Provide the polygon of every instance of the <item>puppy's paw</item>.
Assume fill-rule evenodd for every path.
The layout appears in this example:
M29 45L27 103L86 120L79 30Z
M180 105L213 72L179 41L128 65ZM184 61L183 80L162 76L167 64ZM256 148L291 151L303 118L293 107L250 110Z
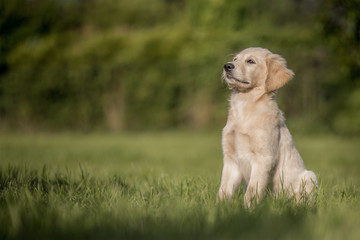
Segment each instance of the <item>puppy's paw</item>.
M251 194L245 194L244 199L244 207L248 209L252 207L250 206L253 206L255 198L256 197L249 195Z
M225 193L226 192L222 190L224 189L220 189L218 193L216 198L216 202L218 203L230 198L230 196Z
M245 198L244 199L244 207L248 209L250 208L252 204L251 205L251 200L249 200Z

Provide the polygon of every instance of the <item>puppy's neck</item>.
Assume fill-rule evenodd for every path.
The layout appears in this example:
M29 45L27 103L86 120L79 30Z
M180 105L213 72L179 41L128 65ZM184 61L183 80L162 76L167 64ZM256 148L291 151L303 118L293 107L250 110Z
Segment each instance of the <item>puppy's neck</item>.
M267 92L265 91L264 87L256 87L254 88L245 90L233 89L232 93L232 97L234 97L242 101L251 102L257 102L265 99L269 99L275 101L276 99L276 95L277 91Z

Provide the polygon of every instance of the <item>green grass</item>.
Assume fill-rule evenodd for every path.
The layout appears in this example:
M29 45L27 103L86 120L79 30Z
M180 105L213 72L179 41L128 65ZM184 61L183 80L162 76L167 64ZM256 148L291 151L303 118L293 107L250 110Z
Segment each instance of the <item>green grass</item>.
M222 157L220 145L220 133L163 132L165 133L142 133L111 135L100 134L84 135L66 134L54 135L22 135L12 134L0 136L0 239L241 239L360 239L360 176L358 172L360 168L360 138L346 139L330 135L300 136L295 138L296 144L308 168L313 170L320 178L320 187L317 200L297 205L291 200L284 198L275 199L269 196L257 206L249 210L245 209L242 202L243 192L239 191L234 199L216 205L216 195L219 184L222 166Z

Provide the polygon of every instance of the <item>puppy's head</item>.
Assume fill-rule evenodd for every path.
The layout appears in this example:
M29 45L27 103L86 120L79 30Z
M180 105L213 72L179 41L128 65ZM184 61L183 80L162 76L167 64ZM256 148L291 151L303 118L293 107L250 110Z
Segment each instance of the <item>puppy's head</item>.
M271 53L269 50L261 48L247 48L236 55L232 62L227 62L224 66L223 76L230 89L237 89L241 91L249 91L256 87L263 87L265 92L271 92L281 87L293 77L294 73L286 67L286 61L279 55Z

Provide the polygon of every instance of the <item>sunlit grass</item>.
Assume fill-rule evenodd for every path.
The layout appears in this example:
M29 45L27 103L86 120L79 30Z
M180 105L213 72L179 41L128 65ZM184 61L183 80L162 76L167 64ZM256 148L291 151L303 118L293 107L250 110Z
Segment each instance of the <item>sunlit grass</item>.
M145 133L114 135L75 135L71 134L51 135L9 135L0 137L0 237L11 239L137 239L239 239L357 239L360 235L360 192L358 186L360 178L357 173L360 155L358 149L360 139L345 139L331 135L321 136L300 136L295 138L296 144L308 168L313 170L320 177L320 186L317 199L296 205L293 200L286 197L273 198L270 194L257 206L251 209L245 209L242 202L243 193L241 189L232 200L222 203L216 203L216 194L219 184L222 165L219 132L205 133L175 132Z

